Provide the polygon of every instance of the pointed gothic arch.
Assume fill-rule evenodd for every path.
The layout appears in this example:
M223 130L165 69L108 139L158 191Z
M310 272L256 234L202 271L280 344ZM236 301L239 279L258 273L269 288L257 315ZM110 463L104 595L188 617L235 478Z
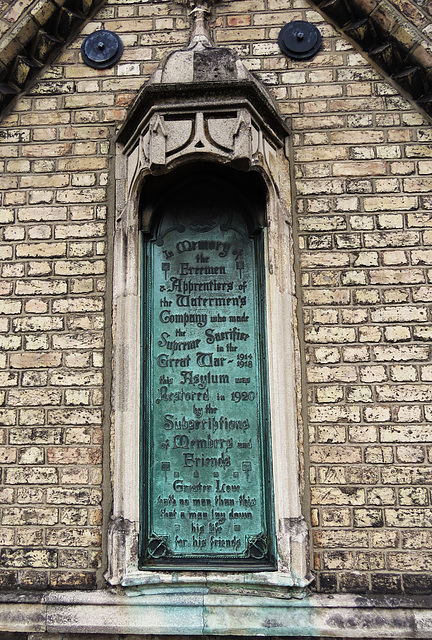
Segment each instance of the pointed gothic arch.
M299 354L297 345L293 267L290 173L285 148L288 131L266 91L251 77L233 52L199 42L182 51L171 54L136 100L118 138L117 182L117 211L115 243L114 286L113 486L113 515L109 535L109 568L106 579L113 584L150 586L172 584L177 589L204 582L208 585L222 581L234 590L241 584L245 588L279 589L288 598L291 588L304 588L310 583L308 533L301 510L299 441L300 437L300 396ZM152 233L154 216L166 190L177 186L197 204L207 193L193 179L200 172L212 180L229 186L240 207L247 210L248 234L262 234L265 323L272 467L274 524L271 541L274 547L274 565L254 570L253 566L225 571L223 565L209 567L204 576L190 565L183 571L176 565L171 571L166 567L147 569L139 552L145 531L140 503L140 468L145 475L147 461L139 456L142 369L140 319L145 299L142 294L140 233ZM223 57L225 72L220 80L217 73ZM180 69L180 80L174 83L174 69Z

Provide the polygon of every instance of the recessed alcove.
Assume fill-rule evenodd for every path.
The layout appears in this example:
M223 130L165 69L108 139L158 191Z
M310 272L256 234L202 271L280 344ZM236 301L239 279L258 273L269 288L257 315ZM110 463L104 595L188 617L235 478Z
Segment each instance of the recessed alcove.
M141 507L140 564L141 569L175 569L238 571L261 571L275 569L275 540L268 389L263 236L266 202L264 183L257 172L244 173L213 163L192 163L159 177L151 177L144 183L141 200L154 213L142 226L142 315Z
M112 444L113 513L109 533L109 566L106 578L111 584L151 592L207 593L222 589L226 594L261 593L289 598L305 589L311 581L307 525L301 511L301 463L299 444L301 440L300 373L293 266L290 167L286 154L288 130L268 92L246 70L234 52L229 51L229 72L222 77L212 71L221 54L203 37L184 50L172 52L138 96L118 136L116 179L116 218L114 246ZM175 465L169 457L155 461L148 454L140 455L143 422L154 410L156 388L149 394L145 382L158 355L155 343L148 359L142 344L153 339L147 328L157 316L148 317L161 300L149 297L147 269L150 257L148 240L156 233L160 211L170 209L173 220L191 210L204 210L206 219L235 211L243 217L247 236L259 245L259 265L253 267L260 276L260 312L255 314L258 336L253 358L261 371L257 388L265 390L260 401L268 413L268 438L259 451L267 451L261 477L266 487L261 511L268 513L265 537L256 536L251 528L237 560L262 553L269 560L262 564L246 561L241 567L223 552L216 563L198 557L195 566L190 557L182 564L181 552L171 567L161 559L175 556L165 534L152 537L151 553L162 556L154 563L142 551L148 525L146 509L153 503L147 492L152 482L170 480ZM175 275L175 266L158 258L160 275ZM254 468L248 459L237 458L240 474ZM237 376L230 372L230 393L236 392ZM176 223L172 226L189 226L191 237L201 225ZM149 479L149 467L159 466L159 475ZM221 287L235 281L238 274L220 281ZM197 334L196 339L205 342L204 334ZM216 265L222 264L223 256L217 256Z
M196 208L207 202L210 195L208 188L213 189L213 198L218 197L220 206L229 207L235 202L237 207L241 208L251 235L266 226L266 215L267 189L265 181L260 173L256 171L242 171L223 164L212 162L195 161L183 164L174 170L164 174L154 176L150 174L144 177L139 200L140 220L140 229L145 233L149 233L159 211L167 202L177 207L193 204Z

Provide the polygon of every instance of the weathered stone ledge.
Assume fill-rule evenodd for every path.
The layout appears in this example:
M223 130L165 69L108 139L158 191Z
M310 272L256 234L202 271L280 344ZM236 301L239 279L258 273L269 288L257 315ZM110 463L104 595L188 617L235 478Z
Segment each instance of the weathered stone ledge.
M432 597L412 597L345 595L312 595L301 600L288 600L237 595L221 595L201 593L175 593L160 595L129 596L125 593L98 591L94 592L48 592L25 594L0 594L0 630L11 632L86 633L158 634L201 635L320 636L345 637L349 631L350 637L367 638L430 638L432 633Z

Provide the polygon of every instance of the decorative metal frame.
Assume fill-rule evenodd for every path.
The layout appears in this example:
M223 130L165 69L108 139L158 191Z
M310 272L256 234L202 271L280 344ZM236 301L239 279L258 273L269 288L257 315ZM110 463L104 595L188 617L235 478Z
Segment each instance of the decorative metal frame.
M260 336L260 344L256 346L260 356L257 363L259 372L258 377L262 382L261 395L259 402L260 423L257 429L262 448L258 463L262 474L263 512L261 516L266 532L250 537L245 551L232 557L227 554L210 554L204 552L197 557L172 553L167 537L154 533L151 514L154 508L150 495L152 483L151 473L153 458L152 433L150 425L153 421L153 399L150 390L150 375L153 359L150 349L154 329L151 318L154 301L152 293L153 287L151 274L152 254L151 243L162 246L164 237L171 231L183 232L187 223L179 216L163 232L158 224L156 210L166 208L156 200L153 206L155 210L148 233L143 233L142 262L143 266L142 289L142 343L145 347L146 353L142 360L143 392L142 425L141 488L140 568L153 570L173 568L194 570L243 571L270 571L274 569L276 548L275 541L271 471L271 452L267 381L267 355L262 351L266 349L266 328L264 308L265 302L263 268L263 246L262 227L253 210L257 203L249 200L254 197L247 193L241 194L235 184L235 172L225 172L219 176L215 166L215 178L226 198L227 210L232 199L241 198L243 207L250 215L243 220L250 233L244 234L244 239L253 243L251 249L256 267L254 288L258 297L254 300L256 328L256 337ZM213 178L208 165L205 173L200 172L200 165L192 164L184 177L176 180L177 188L192 192L201 181ZM232 220L232 214L227 212L221 230L237 229ZM169 183L159 187L162 200L166 199L166 191L171 192ZM159 551L164 544L164 551L155 556L153 548L159 540ZM176 203L176 194L170 198ZM168 461L167 466L166 470L171 471ZM264 198L261 206L265 207Z

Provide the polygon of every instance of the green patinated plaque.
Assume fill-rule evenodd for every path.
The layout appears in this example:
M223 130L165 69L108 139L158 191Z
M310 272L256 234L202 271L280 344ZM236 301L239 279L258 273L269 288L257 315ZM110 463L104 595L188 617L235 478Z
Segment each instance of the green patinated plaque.
M143 568L176 567L198 569L250 570L272 568L271 513L270 504L271 486L265 344L261 237L250 237L244 216L235 210L225 214L208 206L197 210L193 207L179 212L171 209L162 216L153 237L145 241L145 301L144 405L143 518L141 559Z

